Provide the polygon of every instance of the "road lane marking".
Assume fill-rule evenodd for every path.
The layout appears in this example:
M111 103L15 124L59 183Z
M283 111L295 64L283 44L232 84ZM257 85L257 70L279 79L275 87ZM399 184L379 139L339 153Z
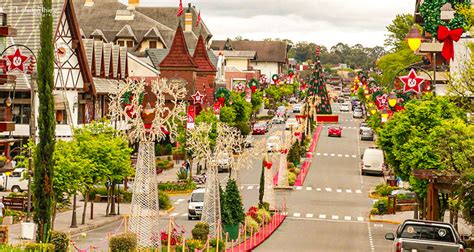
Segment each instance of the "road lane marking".
M173 217L178 215L178 213L174 213L170 214L170 217Z
M331 192L333 190L330 188L325 188L326 191Z
M343 191L340 189L335 190L339 193Z
M374 227L381 228L383 228L383 224L374 224Z
M306 214L306 218L313 218L313 214Z
M257 186L257 189L260 189L260 186Z
M181 215L183 217L187 217L188 215L188 213L185 213Z
M345 157L348 158L350 156L346 154Z
M334 220L338 220L339 218L339 216L334 215L333 214L331 218Z
M299 213L294 213L293 216L296 217L300 217L301 214Z
M350 189L346 189L346 193L352 193L352 190Z
M338 154L338 157L342 157L342 154Z
M363 192L360 190L356 190L356 193L361 194Z
M244 187L245 186L240 186L240 190L242 190Z
M328 153L324 153L323 156L328 156Z
M296 190L301 190L302 188L302 186L298 186L297 185Z
M357 156L356 155L352 155L352 158L356 158Z
M247 190L250 190L254 188L254 186L249 186L248 185Z
M331 157L334 157L336 155L333 153L332 152Z
M346 216L345 215L344 220L349 221L351 220L351 216Z
M319 217L321 219L326 219L326 215L322 214L320 214Z
M318 152L318 153L315 154L318 156L320 156L322 154Z
M312 189L312 187L306 187L306 188L307 191L311 191Z
M321 188L317 188L316 191L321 191Z
M363 217L357 217L357 221L361 222L365 220L364 219Z

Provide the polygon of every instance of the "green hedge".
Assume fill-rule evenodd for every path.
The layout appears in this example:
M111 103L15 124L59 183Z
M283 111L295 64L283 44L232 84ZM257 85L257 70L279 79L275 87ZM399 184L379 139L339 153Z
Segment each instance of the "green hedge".
M55 252L55 248L53 244L45 243L28 243L30 244L26 244L24 250L26 252Z
M384 197L390 195L392 191L398 189L397 187L390 186L384 183L380 183L382 184L378 184L375 188L375 192L379 195Z
M174 163L173 161L163 160L156 160L156 167L159 168L166 170L170 169L174 167Z
M55 250L55 252L66 252L68 249L69 243L69 239L66 233L58 231L52 231L51 235L51 239L50 241L52 245L53 243Z
M112 252L135 251L137 244L137 238L136 234L132 233L123 233L121 234L115 235L110 238L109 243L109 247Z
M91 201L95 200L95 196L98 195L107 196L108 192L106 187L95 187L90 191L89 196L89 201ZM130 203L132 198L132 192L130 191L126 191L122 189L120 189L120 195L122 195L124 204L125 203Z
M158 186L159 191L163 191L167 193L186 193L190 192L195 189L196 189L196 184L192 181L188 180L190 181L180 182L171 182L159 183Z
M167 210L171 208L172 206L171 202L169 198L168 194L164 193L166 192L159 191L159 208L163 210Z
M378 209L379 214L386 214L388 211L388 199L386 198L382 198L384 199L380 199L373 204L373 208Z

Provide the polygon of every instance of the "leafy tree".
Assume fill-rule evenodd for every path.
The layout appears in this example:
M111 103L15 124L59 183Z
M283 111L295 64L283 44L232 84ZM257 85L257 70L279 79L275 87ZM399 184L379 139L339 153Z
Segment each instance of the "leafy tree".
M409 14L398 14L395 18L386 28L389 33L386 38L384 44L387 47L392 48L393 53L394 52L404 49L403 42L410 29L414 25L414 20L413 15Z
M231 106L234 110L236 114L235 122L244 122L249 121L252 110L252 105L246 101L244 97L246 93L241 93L233 91L231 94L232 105Z
M263 93L259 91L256 92L251 95L251 99L252 109L253 113L257 113L260 109L262 105L263 99Z
M235 121L237 116L235 111L233 107L225 106L226 107L222 107L220 112L220 121L223 122L231 124Z
M461 210L464 221L465 220L472 225L474 225L474 210L473 212L474 204L474 169L470 168L464 172L460 180L460 191L459 193L461 201L460 206L461 204Z
M259 206L262 205L263 205L264 192L265 186L265 176L264 172L265 167L264 162L265 164L265 158L263 162L262 160L261 175L260 173L259 190Z
M54 103L53 99L54 79L54 58L53 33L52 0L43 0L41 24L40 25L40 48L37 67L38 72L38 76L39 116L38 120L39 138L39 142L36 153L33 186L32 188L34 200L34 221L37 225L37 233L36 238L37 242L47 242L48 234L52 227L52 222L53 192L52 184L54 177L54 163L53 156L55 145L55 134L56 124L54 116Z
M381 70L382 74L381 78L379 83L388 90L392 90L394 86L393 83L398 74L403 70L412 64L421 60L420 56L414 54L412 50L408 46L405 42L399 51L382 56L377 63L377 67Z
M213 110L209 109L205 110L203 110L195 119L196 124L198 124L202 122L208 123L212 125L212 129L209 133L209 137L211 141L211 146L214 147L216 143L217 135L217 124L218 120L216 116L214 114Z
M458 67L458 73L450 77L448 90L450 95L453 96L453 99L462 106L465 110L469 112L473 112L473 107L471 104L471 96L474 92L474 53L472 53L474 50L474 43L469 43L468 47L471 53L470 58L465 60L465 62L461 62Z

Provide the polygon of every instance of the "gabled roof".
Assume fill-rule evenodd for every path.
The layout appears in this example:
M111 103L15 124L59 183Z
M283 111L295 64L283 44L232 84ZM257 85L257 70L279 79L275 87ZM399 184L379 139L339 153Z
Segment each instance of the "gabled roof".
M136 37L133 31L132 30L130 25L126 24L115 36L116 39L123 38L132 38L136 41L134 42L138 42Z
M189 53L184 35L182 27L179 25L176 31L174 39L168 54L164 59L159 65L160 68L167 67L185 67L196 68L197 66L195 62Z
M169 53L169 49L147 49L145 54L150 60L155 67L155 68L159 70L159 65L168 54ZM212 50L207 50L207 54L209 58L211 63L216 67L217 66L218 58ZM190 54L194 55L194 49L188 49L190 53ZM140 55L140 57L145 57L145 55Z
M203 37L200 34L194 53L193 58L197 65L199 71L204 71L215 72L217 71L214 65L211 63L208 55Z
M254 51L233 51L225 50L221 52L223 53L224 57L229 58L240 58L255 59L256 57L256 52Z
M106 37L103 32L99 29L95 29L90 35L90 37L98 37L102 39L103 40L105 41L103 42L108 42L107 38ZM82 31L82 28L81 29Z
M282 41L233 41L229 40L219 40L213 41L211 45L211 49L221 51L226 50L226 44L232 46L232 50L239 51L256 51L256 62L274 62L285 63L287 60L287 43Z

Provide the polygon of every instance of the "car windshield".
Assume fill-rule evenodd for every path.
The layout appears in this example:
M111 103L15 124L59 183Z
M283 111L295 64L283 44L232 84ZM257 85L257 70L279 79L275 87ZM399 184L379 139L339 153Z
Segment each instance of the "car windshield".
M204 200L204 193L193 193L191 197L191 202L203 202Z
M262 123L258 123L254 125L254 128L264 128L265 126L266 125Z
M357 108L353 111L356 112L362 112L362 110L358 108Z
M431 226L411 224L405 226L402 231L400 235L401 238L415 239L428 240L432 240L446 242L455 242L452 231L448 228L436 226Z

